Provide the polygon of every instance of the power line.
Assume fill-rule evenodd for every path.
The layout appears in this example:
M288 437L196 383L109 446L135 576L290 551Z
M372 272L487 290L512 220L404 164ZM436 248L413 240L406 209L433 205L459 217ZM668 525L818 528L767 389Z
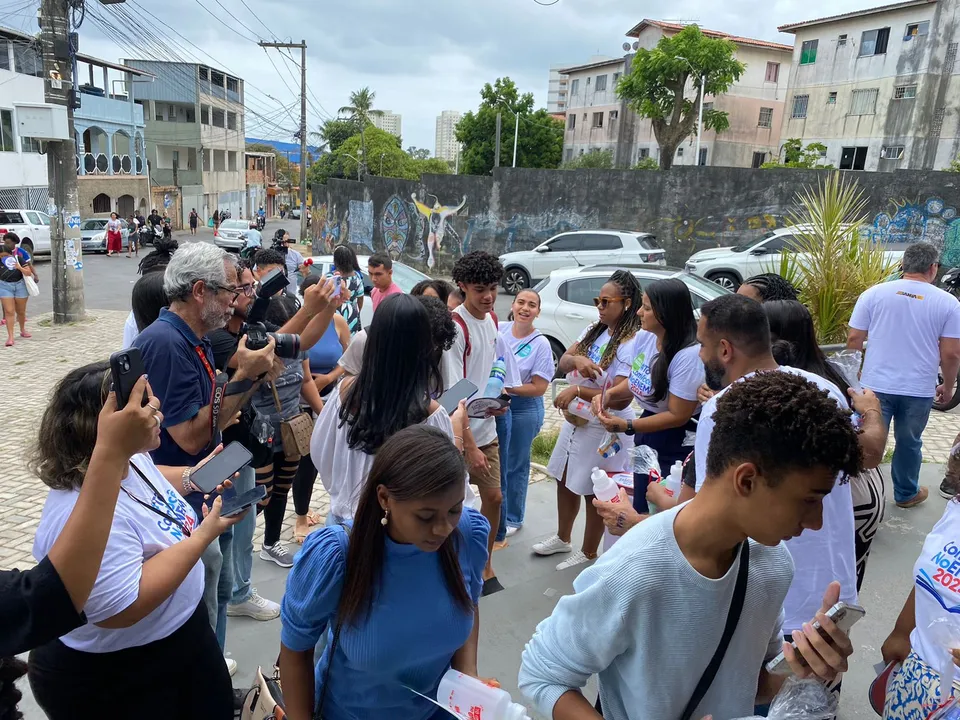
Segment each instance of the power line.
M277 38L276 34L266 25L245 1L246 0L241 0L242 5L244 6L263 27L269 31L272 37Z
M226 23L212 11L208 8L199 0L195 0L196 4L198 5L222 25L242 39L246 41L251 41L256 42L257 38L255 32L253 39L247 37L239 32L234 28ZM225 12L230 12L220 4L218 0L215 0L220 7L224 9ZM241 21L240 24L246 27Z

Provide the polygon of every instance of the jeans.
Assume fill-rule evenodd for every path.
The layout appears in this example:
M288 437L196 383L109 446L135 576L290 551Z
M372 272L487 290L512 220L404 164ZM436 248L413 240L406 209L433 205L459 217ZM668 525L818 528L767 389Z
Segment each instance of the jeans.
M888 428L892 419L894 426L895 449L892 462L892 479L894 490L894 498L896 502L906 502L915 497L919 491L919 473L922 461L922 433L928 421L934 398L919 398L877 392L884 420Z
M204 589L202 601L212 629L216 632L218 624L219 610L219 581L223 558L220 541L213 541L207 547L201 556L204 572Z
M216 597L217 603L217 613L215 627L215 632L220 649L224 650L225 646L227 619L227 606L232 596L234 570L233 555L234 532L232 526L219 536L219 545L222 557L221 567L218 580Z
M530 472L531 444L542 427L544 419L543 397L513 397L508 413L496 419L501 461L500 465L501 487L503 499L500 516L500 524L495 537L496 541L501 542L505 539L508 526L519 527L523 525Z
M233 571L232 580L232 596L229 603L235 605L244 603L249 599L252 593L251 579L253 560L253 539L256 527L257 512L255 507L249 510L244 518L232 527L233 537L232 560ZM249 466L242 469L239 476L234 482L237 492L241 494L254 488L255 482L255 470Z

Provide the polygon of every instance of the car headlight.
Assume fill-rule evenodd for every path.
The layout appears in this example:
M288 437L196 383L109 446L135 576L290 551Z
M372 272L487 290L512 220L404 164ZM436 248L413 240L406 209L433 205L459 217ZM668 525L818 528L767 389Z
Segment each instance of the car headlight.
M697 266L696 263L693 263L688 261L685 266L687 270L691 270L691 271L695 270Z
M106 233L100 233L94 236L90 239L94 242L103 242L106 238Z

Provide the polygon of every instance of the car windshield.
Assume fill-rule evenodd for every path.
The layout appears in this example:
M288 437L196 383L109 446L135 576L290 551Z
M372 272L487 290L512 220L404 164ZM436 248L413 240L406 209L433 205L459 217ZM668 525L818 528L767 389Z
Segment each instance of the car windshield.
M242 220L234 220L230 219L220 224L221 229L240 230L245 230L249 228L249 222Z
M107 221L105 220L87 220L82 223L81 227L81 231L93 231L105 229Z
M759 243L772 237L776 234L774 231L768 231L760 240L752 239L739 244L732 248L732 252L742 253L748 251Z
M655 250L662 249L655 236L640 234L636 236L641 247L648 250Z
M691 273L685 271L679 273L675 276L683 281L689 288L694 289L709 298L717 297L730 293L715 283L704 279Z
M398 263L394 263L393 268L393 280L401 289L405 293L409 293L415 285L423 280L430 280L428 276L408 266Z

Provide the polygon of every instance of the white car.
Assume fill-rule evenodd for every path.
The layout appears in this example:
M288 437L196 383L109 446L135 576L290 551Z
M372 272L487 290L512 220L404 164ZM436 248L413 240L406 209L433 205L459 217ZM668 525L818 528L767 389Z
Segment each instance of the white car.
M214 243L219 247L229 250L239 251L245 245L245 234L252 229L250 221L239 219L229 219L222 222L219 226L217 235L214 239Z
M502 284L507 293L515 294L538 283L549 276L551 272L564 268L599 264L643 264L666 265L665 252L657 243L654 234L613 230L587 230L562 233L553 237L530 251L514 252L499 256L505 270Z
M8 232L14 233L20 238L22 247L31 255L50 255L51 247L50 216L43 212L29 209L0 209L0 236Z
M797 243L793 235L798 231L803 231L807 226L798 225L769 231L762 238L750 240L735 246L704 250L696 253L688 259L685 265L686 270L716 283L729 290L736 291L743 282L754 276L765 273L777 273L780 267L783 253L794 253L797 262L802 263L807 254L796 252ZM898 263L902 260L903 250L888 250L884 253L891 262Z
M81 221L81 244L84 252L107 252L106 233L106 228L109 218L94 218ZM127 250L129 243L129 231L125 221L121 230L122 242L122 250Z
M636 265L611 264L557 270L535 288L541 296L541 313L535 324L537 329L550 341L555 364L586 328L600 318L593 301L600 295L601 289L615 271L622 269L630 270L643 287L655 281L670 278L679 278L688 286L695 312L706 302L730 291L680 269L654 265Z

